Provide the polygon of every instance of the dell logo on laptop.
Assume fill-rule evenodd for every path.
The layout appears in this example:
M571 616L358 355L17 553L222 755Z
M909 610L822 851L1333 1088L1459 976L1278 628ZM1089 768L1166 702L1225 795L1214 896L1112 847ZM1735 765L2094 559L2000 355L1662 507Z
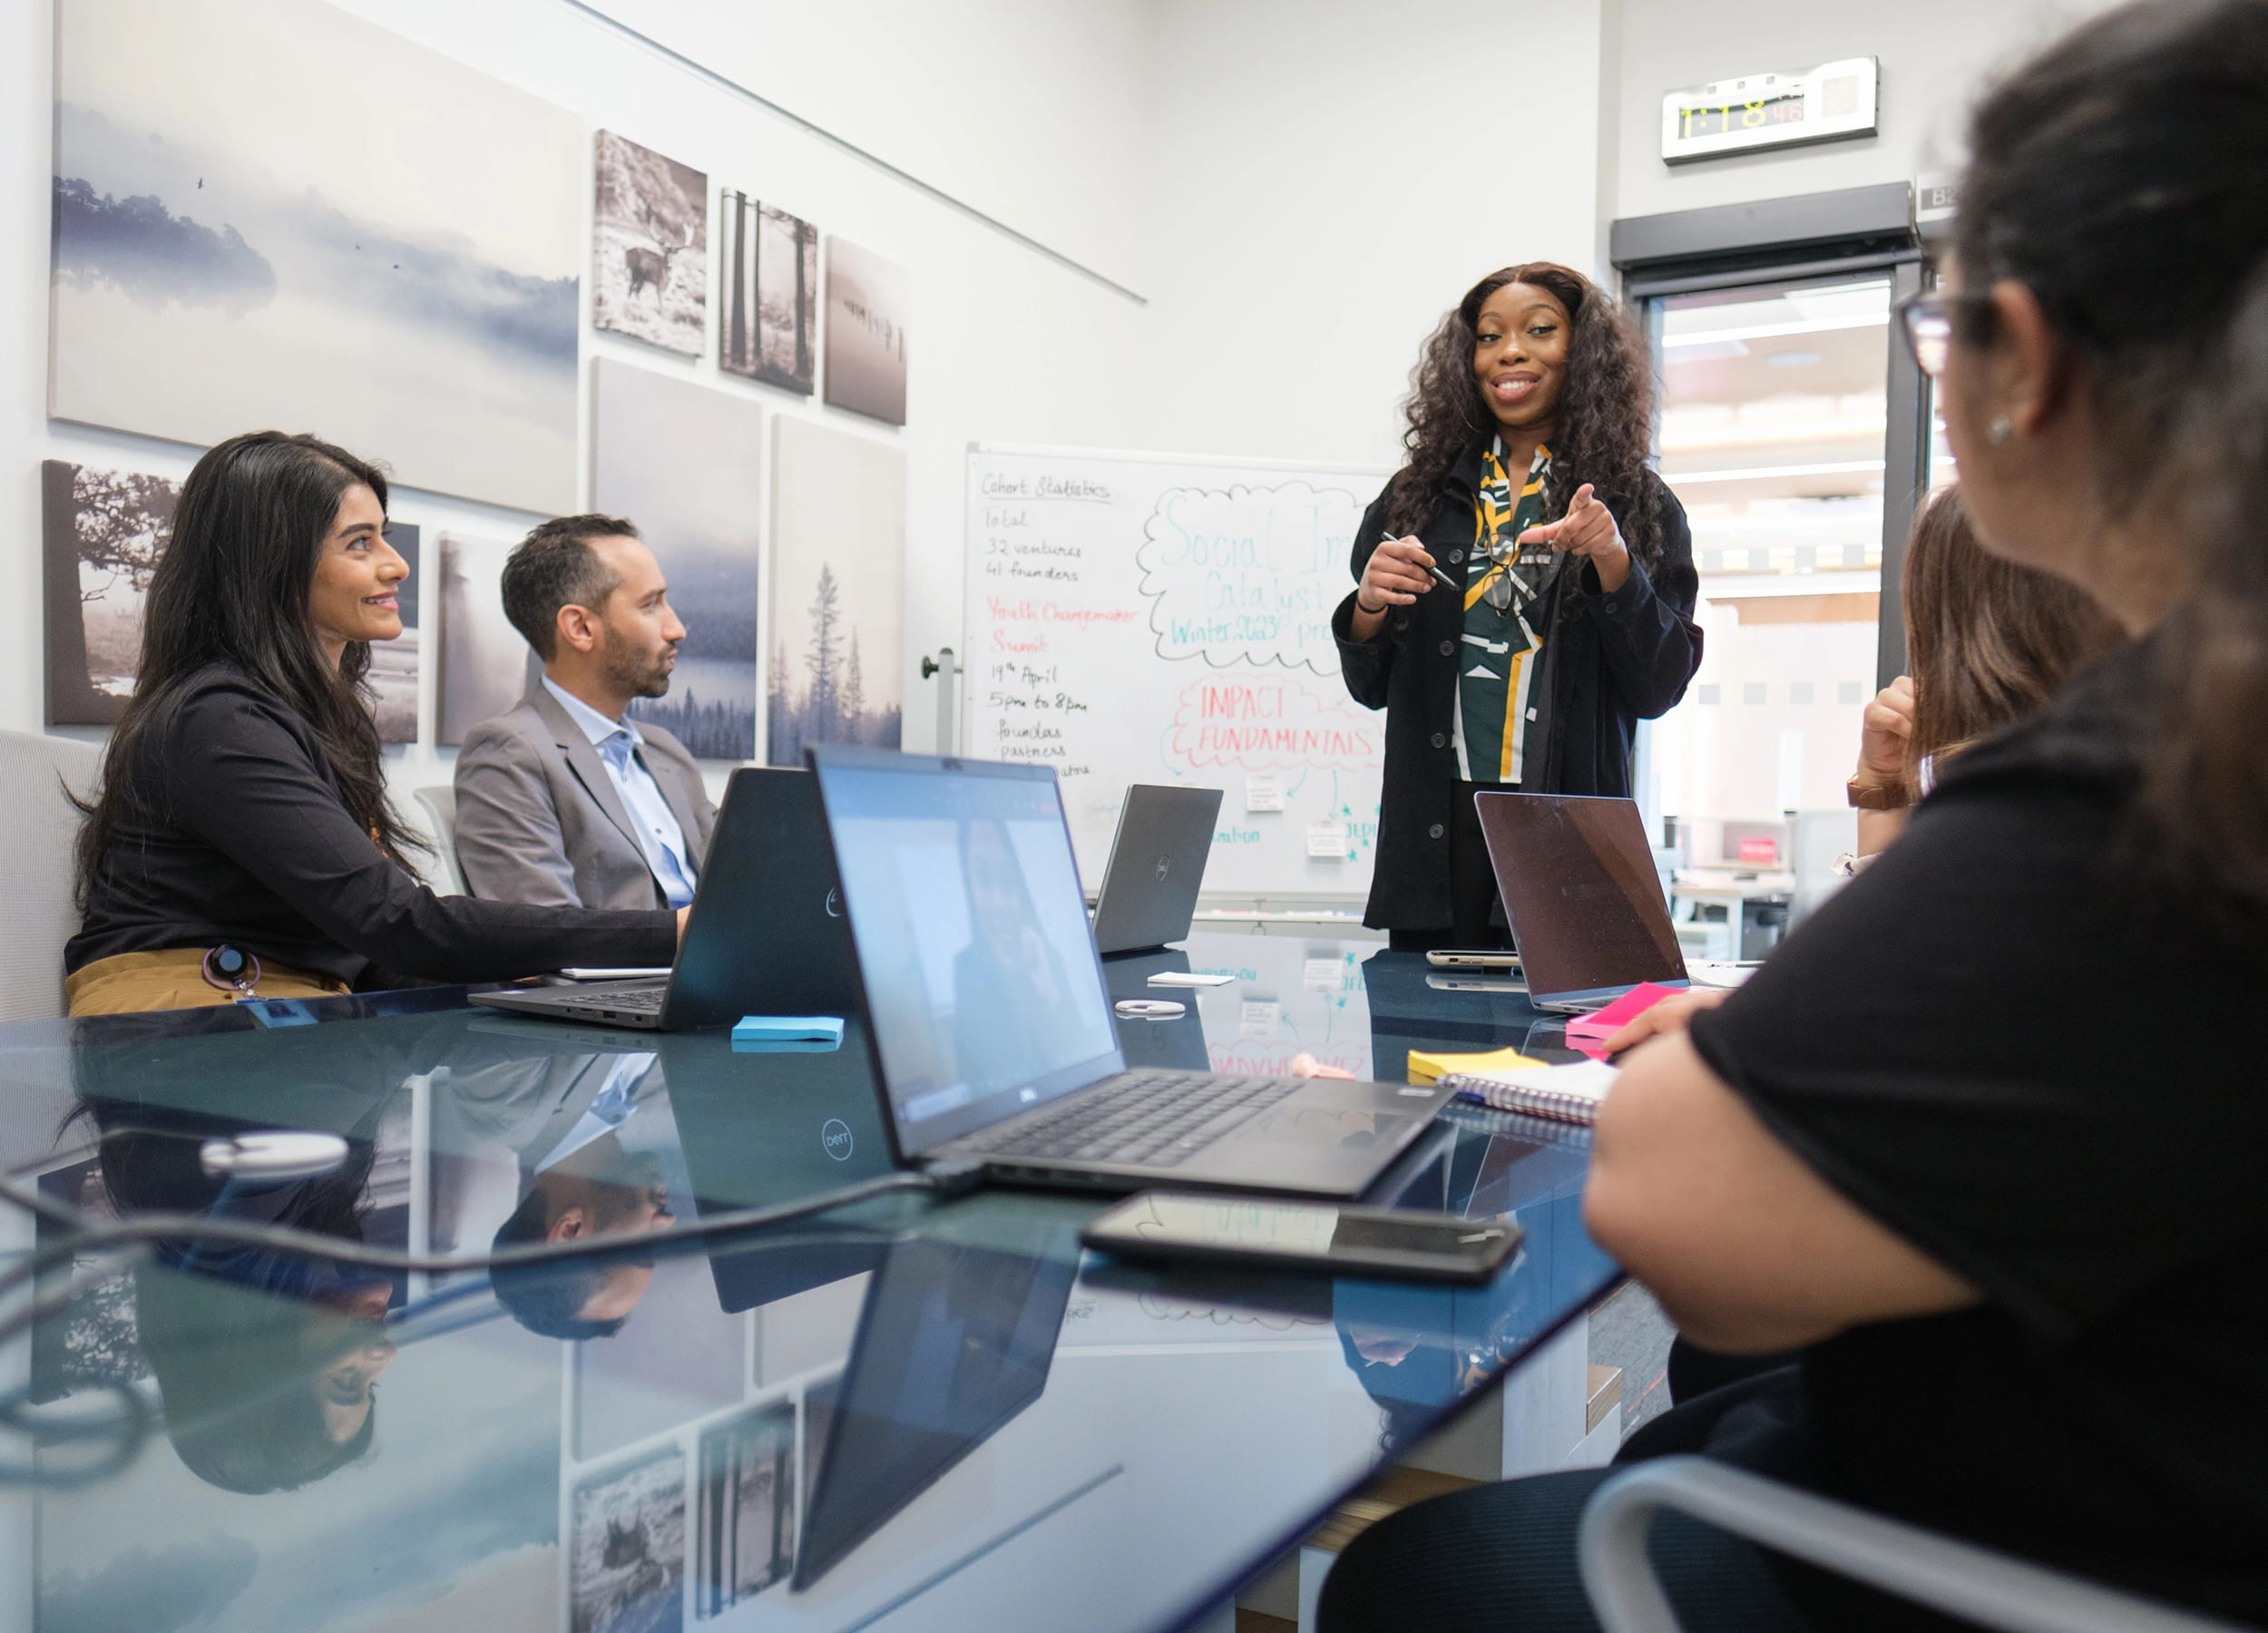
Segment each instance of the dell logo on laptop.
M829 889L825 903L825 911L830 918L841 918L839 887Z
M1158 862L1156 871L1156 881L1161 884L1165 881L1170 867L1170 856L1161 856Z
M822 1126L821 1136L823 1148L830 1158L838 1161L847 1160L852 1155L855 1142L853 1131L841 1119L830 1119Z
M1020 1100L1023 1102L1031 1102L1036 1099L1036 1090L1031 1088L1023 1088L1020 1093Z

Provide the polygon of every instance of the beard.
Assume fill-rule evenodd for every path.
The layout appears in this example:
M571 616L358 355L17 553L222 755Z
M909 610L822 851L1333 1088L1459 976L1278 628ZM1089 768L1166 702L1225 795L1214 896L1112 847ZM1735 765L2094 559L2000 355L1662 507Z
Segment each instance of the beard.
M669 660L677 650L676 644L666 644L659 649L637 652L620 650L610 650L607 662L608 680L631 697L659 698L668 693L671 678Z

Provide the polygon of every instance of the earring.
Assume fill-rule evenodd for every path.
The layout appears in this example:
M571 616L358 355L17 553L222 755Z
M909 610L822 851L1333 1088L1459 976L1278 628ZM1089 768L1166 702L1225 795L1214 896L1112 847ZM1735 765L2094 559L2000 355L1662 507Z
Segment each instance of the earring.
M2011 419L2007 416L1995 416L1989 423L1988 432L1990 442L1997 445L2007 444L2014 435L2014 427Z

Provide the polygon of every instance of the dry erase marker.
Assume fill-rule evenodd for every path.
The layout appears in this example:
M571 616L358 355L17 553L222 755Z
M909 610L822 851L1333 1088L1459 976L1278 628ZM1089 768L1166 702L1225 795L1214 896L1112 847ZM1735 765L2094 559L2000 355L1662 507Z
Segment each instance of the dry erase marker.
M1447 573L1435 565L1427 570L1444 586L1458 593L1461 593L1461 587ZM1384 536L1381 543L1398 542L1398 538L1389 531Z

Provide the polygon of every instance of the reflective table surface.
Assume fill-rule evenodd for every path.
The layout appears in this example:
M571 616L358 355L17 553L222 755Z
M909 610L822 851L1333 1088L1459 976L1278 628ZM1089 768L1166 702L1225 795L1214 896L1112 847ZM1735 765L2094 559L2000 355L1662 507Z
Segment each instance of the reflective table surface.
M671 1225L822 1194L892 1170L862 1038L834 1052L737 1051L723 1032L666 1036L547 1022L466 1007L460 989L0 1028L0 1167L49 1204L41 1220L0 1204L0 1275L44 1248L39 1321L0 1346L0 1628L651 1633L658 1628L1164 1629L1195 1619L1312 1528L1383 1462L1438 1427L1614 1285L1579 1217L1588 1136L1537 1120L1457 1109L1383 1180L1374 1200L1519 1220L1523 1250L1491 1286L1455 1290L1302 1276L1140 1269L1080 1251L1076 1233L1109 1198L985 1189L945 1203L900 1191L767 1229L682 1241ZM1302 1053L1359 1075L1400 1079L1409 1048L1550 1041L1511 982L1431 973L1422 958L1337 941L1201 934L1182 948L1110 963L1114 994L1181 999L1182 1018L1119 1022L1129 1062L1280 1072ZM80 1228L152 1211L296 1229L445 1259L547 1237L612 1249L536 1270L373 1269L244 1242L161 1240L131 1263L73 1239ZM340 1135L311 1174L215 1176L200 1158L208 1140L266 1129ZM1152 973L1193 968L1235 978L1204 991L1150 987Z

